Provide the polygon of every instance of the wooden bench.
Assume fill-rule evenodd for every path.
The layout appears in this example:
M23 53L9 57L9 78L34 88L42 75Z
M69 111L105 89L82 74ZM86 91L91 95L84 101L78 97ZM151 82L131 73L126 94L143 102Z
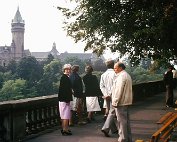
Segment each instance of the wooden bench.
M161 123L161 127L152 135L150 142L167 142L170 138L171 134L173 130L177 125L177 113L175 112L169 112L167 113L156 122L159 126Z
M169 112L167 113L160 118L156 123L156 124L161 125L165 124L175 113L173 112Z

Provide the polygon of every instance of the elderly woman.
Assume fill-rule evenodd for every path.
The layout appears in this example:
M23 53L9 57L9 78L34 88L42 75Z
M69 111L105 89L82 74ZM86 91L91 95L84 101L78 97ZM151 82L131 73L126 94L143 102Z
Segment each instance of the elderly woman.
M69 64L65 64L63 67L63 75L61 76L59 90L58 94L59 106L59 111L62 123L62 129L61 131L62 135L68 136L66 135L72 135L72 134L68 127L69 121L69 120L71 117L71 112L70 101L72 101L72 87L71 82L69 78L69 76L71 72L71 65Z
M84 102L83 87L82 79L79 75L78 73L79 71L79 65L74 65L71 67L72 73L70 75L70 77L69 77L71 81L73 91L73 95L74 95L73 101L71 105L72 105L72 109L75 113L75 117L77 113L78 120L78 124L80 125L83 125L87 123L84 121L83 120L83 113L84 109L83 108ZM72 124L71 122L70 125Z
M100 91L98 80L96 76L92 74L93 69L92 66L89 65L85 67L85 70L86 74L83 78L83 80L85 87L86 103L87 110L88 114L87 119L88 122L92 122L90 121L93 120L93 112L97 111L101 111L101 109L99 105L98 98L98 96L102 96L101 89Z

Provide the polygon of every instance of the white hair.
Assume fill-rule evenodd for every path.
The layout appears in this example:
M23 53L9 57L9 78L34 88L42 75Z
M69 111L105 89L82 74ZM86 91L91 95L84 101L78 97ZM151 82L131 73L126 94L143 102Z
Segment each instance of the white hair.
M67 68L71 69L71 64L65 64L63 67L63 72L65 69L69 69Z

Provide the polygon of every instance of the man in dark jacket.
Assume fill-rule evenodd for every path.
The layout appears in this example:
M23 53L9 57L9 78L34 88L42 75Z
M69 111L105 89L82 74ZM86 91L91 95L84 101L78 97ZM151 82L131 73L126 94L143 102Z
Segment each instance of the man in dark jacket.
M166 89L166 107L173 107L173 84L174 86L173 81L173 72L172 74L173 66L171 65L167 68L169 69L165 72L164 77L164 81Z

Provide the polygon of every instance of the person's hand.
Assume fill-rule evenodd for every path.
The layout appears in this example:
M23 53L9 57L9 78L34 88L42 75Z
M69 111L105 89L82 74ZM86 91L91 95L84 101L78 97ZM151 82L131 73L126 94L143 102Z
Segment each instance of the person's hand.
M106 96L102 96L103 99L106 99Z
M107 95L106 100L111 100L111 98L112 97L108 96Z
M109 96L102 96L103 100L104 99L110 100L112 98Z
M117 106L111 105L115 108L119 107Z

